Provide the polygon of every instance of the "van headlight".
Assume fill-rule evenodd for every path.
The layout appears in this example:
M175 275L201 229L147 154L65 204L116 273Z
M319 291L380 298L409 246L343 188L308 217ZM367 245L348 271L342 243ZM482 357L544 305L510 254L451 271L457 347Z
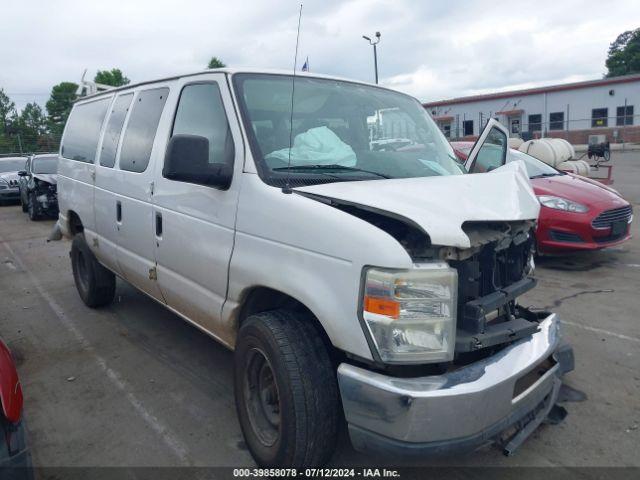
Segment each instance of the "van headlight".
M412 270L400 270L369 268L365 269L362 308L362 316L367 329L382 361L386 363L416 363L449 361L453 359L455 340L457 296L457 271L444 263L418 265Z

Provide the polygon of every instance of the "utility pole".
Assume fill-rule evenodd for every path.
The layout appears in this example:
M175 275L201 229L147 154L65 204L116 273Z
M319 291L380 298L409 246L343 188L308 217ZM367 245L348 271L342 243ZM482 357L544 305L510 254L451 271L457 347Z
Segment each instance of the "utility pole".
M378 83L378 73L377 50L377 45L380 41L381 33L376 31L375 36L375 40L373 40L369 37L364 35L361 37L366 40L373 46L374 60L375 82L377 85Z

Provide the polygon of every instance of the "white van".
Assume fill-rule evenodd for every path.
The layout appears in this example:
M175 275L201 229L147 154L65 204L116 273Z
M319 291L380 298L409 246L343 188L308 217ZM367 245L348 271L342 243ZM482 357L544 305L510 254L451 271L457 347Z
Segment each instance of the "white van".
M398 455L420 455L473 448L496 440L510 453L540 424L555 404L562 375L573 368L572 350L559 344L559 321L555 313L530 311L517 303L517 297L533 287L531 233L540 208L522 165L513 162L488 174L468 174L456 161L452 148L417 99L377 86L308 74L222 69L137 84L95 94L77 101L64 130L59 163L59 230L72 241L71 258L77 290L88 307L102 307L113 301L117 275L234 351L237 414L249 448L258 464L268 466L308 466L325 464L334 449L339 425L346 419L352 443L357 450ZM494 156L496 146L506 155L508 133L492 119L469 155L469 164L487 152Z

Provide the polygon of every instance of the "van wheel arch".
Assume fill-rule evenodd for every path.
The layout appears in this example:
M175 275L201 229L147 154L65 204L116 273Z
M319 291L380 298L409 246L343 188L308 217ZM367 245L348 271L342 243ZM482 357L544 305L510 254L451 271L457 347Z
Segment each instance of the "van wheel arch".
M74 210L69 210L67 216L68 220L69 232L71 236L75 236L75 235L83 232L84 228L81 220L78 214Z
M255 286L246 291L241 302L241 307L237 318L236 333L239 331L244 321L249 317L256 314L274 310L286 310L298 313L301 320L311 322L320 335L331 358L335 360L336 358L341 356L339 350L334 347L322 324L314 313L304 304L290 295L275 289L263 286Z

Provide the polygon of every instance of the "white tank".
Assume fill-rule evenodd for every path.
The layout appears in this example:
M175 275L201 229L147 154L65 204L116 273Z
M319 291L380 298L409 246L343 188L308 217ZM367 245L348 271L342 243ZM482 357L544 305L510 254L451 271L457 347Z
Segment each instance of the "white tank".
M570 160L572 157L572 153L569 147L570 145L565 140L557 138L549 138L548 140L556 151L557 157L559 156L559 163L561 163Z
M588 177L590 173L590 166L588 162L584 160L578 160L574 162L579 165L578 168L578 174L583 176Z
M517 137L510 137L508 140L508 144L509 148L516 149L518 149L524 142L521 138Z
M569 172L571 173L578 174L578 167L577 162L573 161L565 161L560 163L555 167L558 169L565 172Z
M566 140L564 139L557 139L559 140L563 143L568 150L570 154L570 159L575 159L576 157L575 150L572 144Z
M537 140L530 140L522 144L518 149L520 151L528 154L539 160L552 166L554 166L558 163L556 156L556 149L554 149L550 142L545 141L545 139L541 139Z

